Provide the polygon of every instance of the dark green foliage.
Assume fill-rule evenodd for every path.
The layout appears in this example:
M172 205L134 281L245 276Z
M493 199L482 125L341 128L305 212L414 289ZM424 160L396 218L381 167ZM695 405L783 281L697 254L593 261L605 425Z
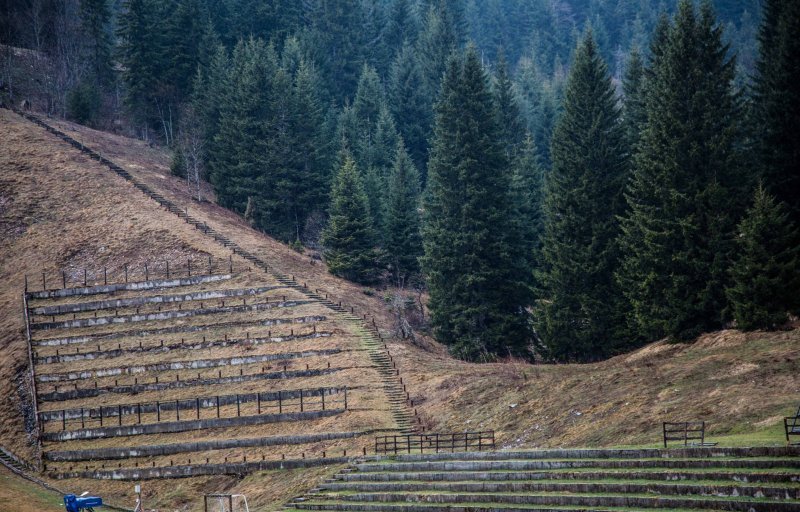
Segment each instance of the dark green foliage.
M88 59L92 75L102 84L109 84L113 80L112 61L112 44L110 34L111 13L107 0L80 0L81 12L81 24L85 38L84 42L88 53Z
M497 114L497 120L500 138L505 143L506 158L511 162L522 147L526 135L526 131L519 107L516 99L505 58L501 51L498 61L493 90Z
M797 60L800 55L800 5L794 1L767 0L764 6L764 14L759 36L760 48L755 85L755 102L756 125L764 184L775 197L787 205L791 221L796 225L800 225L800 67Z
M544 231L544 215L543 208L545 175L538 156L536 145L531 135L527 136L516 155L513 164L512 191L517 212L516 216L523 245L523 255L527 262L525 274L529 279L528 283L531 288L535 287L534 273L539 269L541 262L542 239Z
M708 7L701 8L699 15L689 1L682 1L672 24L657 33L653 46L652 64L645 83L645 103L647 122L635 156L633 178L626 198L630 209L623 221L622 245L624 256L618 279L630 304L629 322L633 331L644 339L653 340L666 335L680 339L690 339L702 332L722 326L732 235L744 201L742 174L739 167L737 118L739 111L731 84L735 70Z
M545 217L541 269L538 273L539 301L536 311L536 328L546 358L564 361L591 361L616 353L621 348L622 296L613 276L620 258L617 237L619 233L618 216L624 212L623 188L627 177L627 163L624 150L624 135L614 90L608 71L590 31L576 50L575 58L567 83L563 114L556 126L552 141L553 167L547 178L544 205Z
M796 245L797 234L784 205L776 201L763 187L758 187L753 204L740 224L738 230L736 259L731 270L732 284L726 291L737 327L744 330L761 329L773 329L782 325L788 320L787 312L800 309L800 300L797 291L800 286L800 247Z
M185 155L181 145L177 144L173 152L172 160L170 166L170 170L173 175L182 178L186 178L187 174L187 164Z
M388 18L384 35L384 43L391 51L393 56L407 43L411 43L416 39L419 29L417 18L410 0L392 0L389 9Z
M638 50L634 49L629 56L622 84L624 100L623 117L623 123L625 128L628 151L632 153L637 144L646 125L646 112L644 102L644 66L642 58Z
M514 223L514 207L510 189L511 173L499 135L494 107L486 76L473 47L464 60L452 59L445 75L436 112L435 133L429 166L429 178L424 210L423 237L425 252L422 262L430 293L429 307L434 334L439 341L448 345L453 355L470 360L485 360L500 356L528 354L529 330L525 308L531 301L523 278L524 264L521 240Z
M119 21L119 34L121 46L120 59L124 69L122 76L126 86L126 104L139 123L152 124L155 117L156 103L160 74L162 70L161 35L159 24L161 13L160 3L150 0L128 0L124 3L123 12Z
M347 155L336 177L331 194L330 217L328 224L323 234L322 242L324 246L325 259L332 274L362 284L369 284L377 278L377 260L375 248L375 236L372 226L367 198L354 160Z
M220 203L242 214L249 203L254 226L286 242L305 238L303 231L309 216L319 214L326 207L329 187L328 145L324 139L324 113L318 94L320 85L314 66L303 58L293 68L294 74L280 66L277 52L259 40L250 39L239 43L234 51L232 61L229 66L221 49L205 76L201 70L197 80L207 88L195 92L195 103L207 137L214 135L208 149L211 178Z
M423 253L420 229L421 224L419 199L420 191L419 173L410 158L401 139L397 144L395 159L388 182L387 207L385 234L385 250L396 283L406 283L410 277L419 271L419 258Z
M86 81L79 84L68 92L67 97L67 116L72 120L80 124L91 125L95 122L100 108L100 91L93 81Z
M428 136L431 124L431 109L432 101L427 91L421 70L413 49L410 45L404 45L397 55L390 72L389 93L391 111L397 124L398 131L405 141L410 155L416 167L424 173L421 181L425 182L424 171L426 167L428 155Z
M346 98L350 98L355 91L365 52L363 24L365 17L361 0L314 0L307 9L306 19L310 20L306 41L307 46L313 60L321 66L322 75L332 97L341 102Z
M268 139L269 123L273 118L270 106L270 88L269 77L274 77L277 67L274 56L261 41L251 39L239 43L234 51L224 93L219 99L219 124L209 161L211 182L214 186L219 204L242 214L247 206L248 198L256 196L263 190L264 173L268 168Z

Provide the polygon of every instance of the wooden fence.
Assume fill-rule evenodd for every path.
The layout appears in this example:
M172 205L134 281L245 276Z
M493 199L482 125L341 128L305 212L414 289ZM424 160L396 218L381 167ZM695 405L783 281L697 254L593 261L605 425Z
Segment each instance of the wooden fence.
M448 452L495 450L495 436L494 431L481 431L477 432L449 433L434 433L403 435L377 436L375 440L375 454L425 453L425 451L437 453L444 451Z

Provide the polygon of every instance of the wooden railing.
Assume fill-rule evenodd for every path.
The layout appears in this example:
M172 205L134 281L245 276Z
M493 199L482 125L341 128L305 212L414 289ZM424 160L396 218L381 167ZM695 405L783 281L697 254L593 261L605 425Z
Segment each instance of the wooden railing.
M784 417L784 425L787 444L799 444L798 442L792 443L791 436L800 437L800 407L799 407L794 417Z
M482 451L495 449L495 438L494 431L482 431L478 432L448 433L436 433L381 436L375 438L375 454L423 453L428 452Z
M667 448L668 441L682 441L684 446L694 445L703 446L715 445L717 443L707 443L705 440L705 421L696 421L694 422L663 422L663 438L664 448Z

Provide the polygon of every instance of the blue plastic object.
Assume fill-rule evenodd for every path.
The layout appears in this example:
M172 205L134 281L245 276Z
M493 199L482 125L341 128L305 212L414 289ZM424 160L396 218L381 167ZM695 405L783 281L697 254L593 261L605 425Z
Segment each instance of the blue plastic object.
M67 512L93 512L93 507L103 506L102 498L89 496L85 497L78 497L73 494L64 495L64 503Z

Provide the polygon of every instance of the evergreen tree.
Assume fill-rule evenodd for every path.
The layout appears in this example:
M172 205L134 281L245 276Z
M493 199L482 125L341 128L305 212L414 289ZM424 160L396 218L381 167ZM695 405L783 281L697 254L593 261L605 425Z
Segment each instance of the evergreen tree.
M535 281L534 276L540 267L542 239L544 231L544 217L543 208L545 176L537 152L537 148L532 136L528 134L514 160L513 169L512 188L516 210L516 217L523 244L523 254L527 262L525 274L528 278L529 287L535 290Z
M623 123L625 128L628 151L632 153L637 144L646 125L646 113L644 103L644 64L638 49L634 48L631 52L627 63L622 83L624 100L623 117Z
M475 49L470 47L463 62L454 58L448 66L436 112L435 134L431 155L423 234L425 253L422 262L430 293L429 307L434 334L439 341L450 346L451 352L459 357L474 360L510 355L525 355L529 338L529 330L525 308L531 301L523 276L522 242L513 220L514 208L510 189L511 175L499 135L494 107L486 76Z
M621 293L613 278L619 259L617 240L619 229L617 218L624 210L623 188L627 177L627 164L624 152L624 136L614 90L608 70L591 35L588 31L577 49L568 79L563 113L556 126L552 141L553 168L548 176L544 206L545 214L542 269L539 273L540 300L537 309L537 331L547 357L564 361L589 361L613 354L620 349Z
M305 14L310 23L306 38L307 48L312 59L319 64L331 96L340 102L352 96L355 91L365 52L362 26L365 17L361 0L314 0Z
M121 63L124 69L122 76L126 86L126 104L138 122L145 124L151 123L155 115L153 102L159 81L160 65L162 61L161 44L161 34L159 28L159 5L153 0L126 0L119 22L119 35L121 43Z
M201 0L180 0L175 3L165 22L163 38L164 42L163 52L169 60L163 71L164 75L163 82L168 84L172 88L177 102L181 102L188 98L191 92L192 80L197 69L200 49L204 37L210 37L206 30L210 29L202 22L207 16L202 10Z
M270 97L270 85L267 79L276 72L276 64L270 60L266 46L262 41L252 39L239 42L234 50L230 67L219 109L219 124L209 161L211 183L214 187L219 204L242 214L245 210L249 198L257 195L263 173L268 167L267 126L271 118L269 109Z
M384 38L385 44L390 51L392 56L396 54L407 43L413 42L416 38L419 29L418 24L411 2L408 0L393 0L390 5L387 23Z
M646 125L635 156L633 178L627 196L629 212L623 220L622 245L624 256L618 277L630 305L629 321L633 330L645 339L651 340L667 335L681 339L691 339L701 332L722 326L732 235L742 199L742 176L737 164L737 105L732 87L734 67L721 40L722 35L707 4L702 7L699 17L689 0L682 0L671 25L656 32L650 69L645 82Z
M525 140L526 132L517 101L513 90L513 86L504 55L500 52L495 75L494 88L494 95L497 112L497 121L500 132L500 139L504 141L507 159L511 161L520 150Z
M399 52L391 68L389 86L390 106L400 134L404 139L410 155L415 165L422 172L422 182L425 183L425 172L428 154L428 136L431 124L431 109L432 101L426 93L422 73L413 49L410 45L405 44Z
M787 205L791 221L800 227L800 154L800 67L796 64L800 53L800 7L797 2L787 2L776 0L767 0L764 5L763 19L759 35L759 55L755 85L755 109L764 184L777 199Z
M407 281L409 277L419 271L419 258L423 253L420 229L421 220L419 210L419 203L420 185L419 174L408 154L401 138L397 143L396 155L388 183L387 216L386 220L385 249L392 268L392 272L396 283L402 283Z
M81 10L81 23L89 56L90 67L94 78L101 84L109 84L113 78L111 51L112 46L109 30L111 15L107 0L81 0L80 4Z
M744 330L761 329L773 329L788 321L787 311L796 311L800 306L797 290L800 285L800 247L796 246L797 234L783 204L778 202L760 185L755 194L754 203L740 224L738 230L736 259L731 269L732 285L726 290L737 327Z
M324 253L330 272L340 277L362 284L369 284L377 278L377 268L374 233L371 223L367 198L354 160L347 155L336 177L331 195L330 216L329 222L323 234Z

